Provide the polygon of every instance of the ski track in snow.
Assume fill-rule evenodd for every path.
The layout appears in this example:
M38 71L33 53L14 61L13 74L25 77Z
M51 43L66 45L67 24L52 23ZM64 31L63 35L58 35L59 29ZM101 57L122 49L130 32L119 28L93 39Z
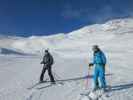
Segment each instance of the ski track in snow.
M32 59L31 57L27 58L23 57L25 58L15 59L15 66L14 65L14 63L10 64L9 68L8 74L14 75L9 79L4 82L8 84L3 84L1 85L0 94L0 100L8 100L12 98L12 100L16 99L23 100L43 100L45 97L45 100L50 100L54 95L55 100L66 98L64 99L69 100L75 100L75 99L80 93L80 92L84 91L86 80L82 79L83 80L71 81L65 81L63 86L60 86L56 85L45 88L43 88L44 87L50 84L46 83L42 84L39 86L36 87L43 87L39 90L35 88L28 90L27 88L31 86L37 82L42 68L40 64L38 63L41 58L35 57L37 58ZM110 65L115 65L115 72L114 72L108 76L107 75L107 79L109 83L112 87L112 91L109 92L110 97L106 100L112 100L115 98L115 100L126 100L123 98L128 98L128 100L132 100L133 94L132 95L133 87L132 89L133 85L132 83L128 83L131 77L128 74L133 72L129 69L129 70L124 67L118 65L114 63ZM70 75L69 71L68 69L68 73L63 74L65 70L60 71L58 70L58 66L60 69L63 62L64 64L64 58L63 60L57 59L61 61L59 65L58 64L54 65L57 67L52 69L59 75L60 75L62 79L68 79L72 77L73 76L74 77L87 75L86 66L87 68L86 63L84 59L74 60L73 61L73 62L69 62L71 60L69 60L65 59L66 63L68 61L69 63L68 63L64 65L63 66L64 69L67 68L71 68L70 64L75 65L76 65L76 69L81 69L79 73L75 73L78 75ZM21 69L17 70L17 72L12 73L11 69L13 68L14 71L14 68L12 67L17 67L15 68L16 70L18 66L24 67ZM91 81L93 80L89 79L89 85L93 82ZM107 99L103 98L102 97L98 100L105 100ZM125 71L129 71L129 73L121 73ZM90 91L90 87L91 87L90 85L89 89ZM46 77L48 78L47 74ZM110 73L113 71L109 70L111 71ZM109 71L106 72L109 73ZM7 74L8 73L4 74L7 75ZM114 79L113 80L113 81L110 80ZM119 84L118 85L118 86L115 85ZM10 57L9 55L8 58ZM32 64L30 63L33 62ZM21 64L24 63L26 64ZM85 67L80 67L83 66ZM18 74L17 76L15 75ZM29 76L24 76L27 75ZM129 77L128 79L126 78ZM23 72L22 70L23 68ZM11 74L10 72L11 70Z

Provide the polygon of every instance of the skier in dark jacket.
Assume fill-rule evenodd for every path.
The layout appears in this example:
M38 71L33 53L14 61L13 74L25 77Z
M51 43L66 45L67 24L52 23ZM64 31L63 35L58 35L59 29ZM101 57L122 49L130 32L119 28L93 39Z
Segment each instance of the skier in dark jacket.
M99 86L97 85L100 85L98 81L98 77L100 79L101 87L103 90L104 92L106 88L105 72L105 70L106 58L104 54L97 45L94 45L93 48L94 53L93 62L88 65L91 66L95 65L94 74L94 87L93 91L97 90Z
M41 64L44 64L40 78L40 82L43 82L44 75L47 69L48 73L49 77L50 77L51 83L53 83L54 85L55 81L52 73L52 66L54 62L54 60L52 56L47 49L46 51L45 49L45 54L43 58L43 62L42 60Z

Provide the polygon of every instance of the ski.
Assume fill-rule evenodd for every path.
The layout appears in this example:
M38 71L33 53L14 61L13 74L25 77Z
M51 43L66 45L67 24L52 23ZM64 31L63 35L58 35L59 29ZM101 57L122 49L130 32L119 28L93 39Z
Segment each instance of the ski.
M49 87L53 85L58 85L56 84L60 85L64 85L64 83L62 82L55 82L55 84L53 84L49 81L42 81L44 82L39 82L35 84L28 88L26 89L30 90L39 86L40 85L45 84L49 84L45 86L44 87L44 88ZM36 89L40 89L42 88L38 88ZM43 89L43 86L42 87Z
M108 86L106 90L106 92L101 93L99 96L99 98L104 99L104 100L110 97L110 94L109 93L111 89L111 86Z
M93 92L93 91L86 92L80 93L80 95L82 98L85 97L89 99L87 100L105 100L109 98L110 97L109 92L111 88L110 86L108 87L106 92L104 92L100 89ZM81 98L81 100L82 100L82 99Z
M43 89L54 86L63 86L65 84L61 82L57 82L54 84L51 83L44 86L37 87L36 89L40 90Z
M82 100L84 98L86 98L86 100L98 100L98 95L97 97L96 93L89 91L91 92L84 93L80 93L81 97L82 98L79 100Z
M29 90L34 88L39 85L45 83L47 81L42 81L44 82L38 82L33 85L32 86L27 88L28 90L29 88Z

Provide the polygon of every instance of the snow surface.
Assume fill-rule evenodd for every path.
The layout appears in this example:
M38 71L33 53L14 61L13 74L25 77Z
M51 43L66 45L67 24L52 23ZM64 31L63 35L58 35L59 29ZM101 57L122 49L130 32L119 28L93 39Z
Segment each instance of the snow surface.
M128 18L126 19L118 19L110 21L104 24L96 24L91 26L87 26L75 31L65 34L61 33L56 35L48 36L32 36L27 38L21 37L8 37L0 36L0 100L86 100L90 100L86 97L82 98L78 95L84 91L89 91L92 89L93 85L92 77L93 73L92 71L93 69L89 71L89 77L88 81L86 78L88 75L88 63L91 62L92 56L91 45L98 44L101 48L107 55L108 61L106 68L106 73L107 83L111 86L111 90L109 93L110 97L103 100L133 100L133 76L132 78L133 69L132 65L133 65L132 59L133 59L133 18ZM39 85L40 90L34 89L27 89L37 83L42 69L42 65L40 65L40 61L42 60L43 54L45 48L49 48L55 59L55 63L53 67L54 77L55 75L56 80L62 80L65 85L57 85L49 86L49 83ZM45 79L47 79L48 77L47 73Z

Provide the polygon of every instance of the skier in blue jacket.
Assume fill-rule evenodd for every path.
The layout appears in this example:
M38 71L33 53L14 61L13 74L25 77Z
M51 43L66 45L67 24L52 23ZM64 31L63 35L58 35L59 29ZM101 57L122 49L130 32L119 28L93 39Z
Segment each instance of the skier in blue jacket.
M106 59L105 55L100 49L97 45L94 45L92 49L94 53L93 62L89 64L89 68L90 67L94 65L95 66L94 73L94 87L93 91L96 91L99 87L104 90L102 91L105 91L106 87L105 72ZM99 86L99 84L98 77L100 80L101 86Z

